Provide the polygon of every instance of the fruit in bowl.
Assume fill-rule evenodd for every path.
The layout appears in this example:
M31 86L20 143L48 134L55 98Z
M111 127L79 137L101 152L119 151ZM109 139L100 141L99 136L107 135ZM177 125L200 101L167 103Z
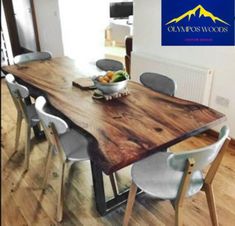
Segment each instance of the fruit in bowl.
M107 94L112 94L120 91L126 88L128 80L129 80L129 76L127 72L122 70L118 70L120 71L112 72L114 71L109 71L104 75L93 78L93 81L97 89L98 89L104 93Z
M108 83L112 83L121 81L126 80L130 79L129 78L129 76L126 71L120 70L119 71L113 72L114 71L109 71L103 76L98 76L97 80L101 83L105 84Z

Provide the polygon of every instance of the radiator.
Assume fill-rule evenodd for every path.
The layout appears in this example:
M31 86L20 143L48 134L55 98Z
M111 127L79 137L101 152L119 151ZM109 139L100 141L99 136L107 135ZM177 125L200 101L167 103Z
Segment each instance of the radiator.
M208 106L209 104L212 84L213 70L206 68L190 65L184 63L166 59L160 58L161 57L152 56L141 53L132 52L131 57L131 74L132 80L139 82L139 77L142 73L147 72L153 72L165 75L175 80L176 84L177 84L177 88L175 96L181 98L189 100L203 104Z

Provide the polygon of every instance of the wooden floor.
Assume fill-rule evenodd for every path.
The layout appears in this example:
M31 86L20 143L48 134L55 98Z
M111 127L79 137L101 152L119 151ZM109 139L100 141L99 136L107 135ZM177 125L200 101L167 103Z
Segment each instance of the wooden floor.
M1 102L2 106L1 113L1 146L2 168L2 225L5 226L40 226L51 226L55 225L74 226L84 225L86 226L111 225L116 226L121 225L125 209L125 204L111 213L103 217L99 216L95 207L89 161L73 164L68 175L66 186L66 192L64 204L64 218L63 222L59 224L54 220L55 216L58 182L59 177L58 172L58 163L57 156L53 156L54 159L45 193L39 188L42 182L47 146L46 140L39 142L32 137L32 144L33 146L30 157L30 170L24 175L22 165L24 157L23 151L24 145L24 131L22 132L21 141L19 147L18 152L14 154L14 147L16 116L16 111L7 89L4 79L1 79ZM225 156L219 169L214 182L214 189L220 225L229 226L235 226L235 148L230 147ZM174 225L174 211L169 201L163 201L151 199L145 195L141 195L136 200L130 222L130 225L165 225L169 226ZM211 225L209 213L204 193L201 192L186 201L184 207L184 224L190 226L206 226ZM204 134L199 137L190 139L174 147L175 151L182 149L190 149L205 145L214 141ZM121 190L130 185L130 177L128 168L118 173L118 185ZM111 196L112 194L108 178L105 177L105 189L107 189L107 196Z

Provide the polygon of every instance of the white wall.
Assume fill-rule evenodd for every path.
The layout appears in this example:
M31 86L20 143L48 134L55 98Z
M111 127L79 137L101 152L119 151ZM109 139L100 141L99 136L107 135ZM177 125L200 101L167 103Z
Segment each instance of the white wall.
M212 88L212 93L209 106L227 115L229 126L231 130L231 136L235 138L235 46L225 47L220 46L216 47L210 46L199 47L193 46L189 47L183 46L161 46L161 0L134 0L134 32L133 51L158 56L165 58L184 62L195 65L214 69L214 78ZM221 96L227 98L229 101L229 107L220 106L216 101L216 96ZM136 65L132 65L133 69Z
M60 20L60 16L59 9L58 0L36 0L34 2L36 17L38 29L40 46L41 47L41 51L49 51L52 53L53 57L57 57L65 55L64 54L62 39L61 27Z

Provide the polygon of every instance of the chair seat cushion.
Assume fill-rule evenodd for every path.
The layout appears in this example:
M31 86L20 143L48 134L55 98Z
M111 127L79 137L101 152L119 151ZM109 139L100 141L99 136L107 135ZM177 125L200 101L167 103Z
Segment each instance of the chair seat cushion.
M68 160L74 161L85 160L89 160L88 151L87 153L89 140L81 133L73 129L70 129L69 131L59 136L62 145L64 149L65 154Z
M148 73L143 73L140 77L140 82L145 86L157 92L159 92L166 95L174 96L176 89L176 84L174 80L169 77L165 76L160 74L147 72Z
M96 66L102 70L105 71L114 71L123 70L124 68L122 63L118 61L110 59L102 59L97 61L96 62Z
M35 106L34 104L30 105L26 105L26 110L30 120L30 125L33 126L34 126L39 123L40 120L38 116L36 111Z
M169 199L171 200L176 198L178 190L183 174L183 172L174 170L167 165L167 158L172 153L166 152L159 152L144 159L138 162L133 165L131 175L132 173L132 178L135 184L141 189L149 195L163 199ZM199 171L195 171L192 175L189 188L186 196L191 196L196 193L200 190L203 184L203 174Z

